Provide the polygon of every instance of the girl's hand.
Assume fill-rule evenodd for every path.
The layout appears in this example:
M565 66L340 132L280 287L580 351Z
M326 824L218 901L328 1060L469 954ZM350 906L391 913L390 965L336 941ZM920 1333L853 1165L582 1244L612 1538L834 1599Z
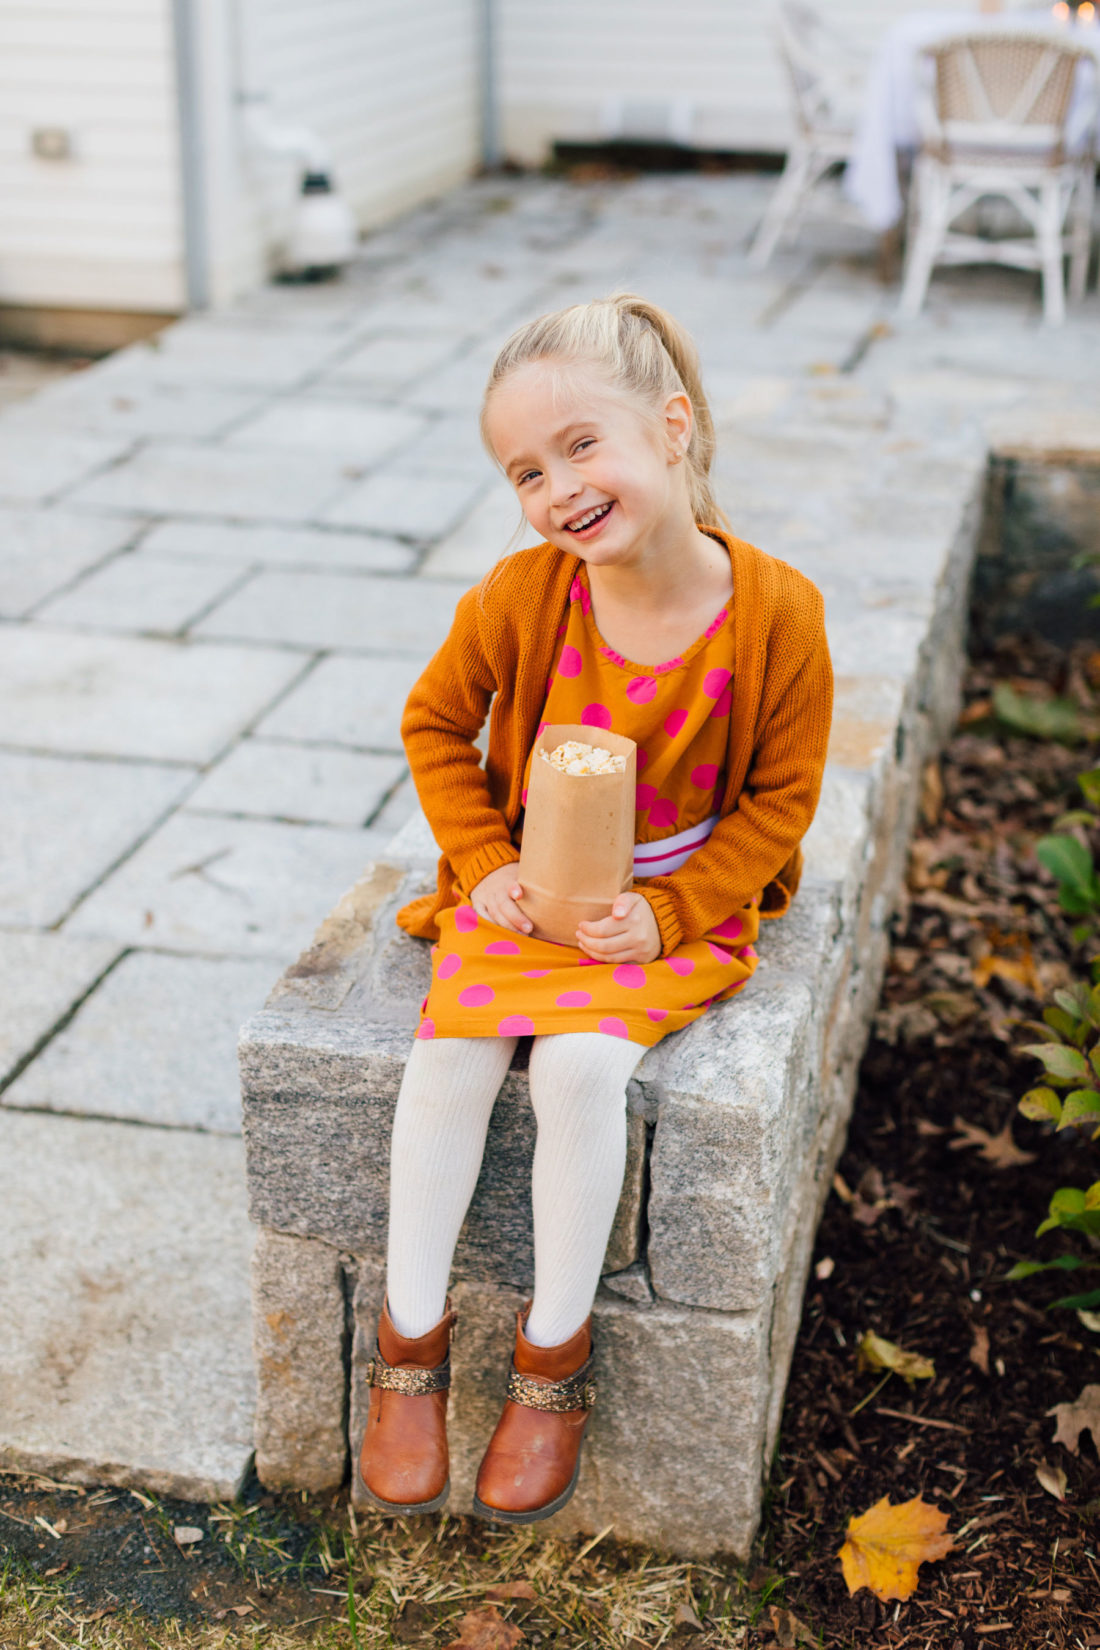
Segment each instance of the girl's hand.
M577 943L581 950L596 961L620 963L646 963L660 956L661 942L657 921L647 900L639 893L623 893L615 899L610 917L591 922L580 922L577 929Z
M502 927L521 933L530 933L532 924L515 902L523 893L522 887L517 880L515 864L506 864L491 872L476 885L470 895L470 901L477 914Z

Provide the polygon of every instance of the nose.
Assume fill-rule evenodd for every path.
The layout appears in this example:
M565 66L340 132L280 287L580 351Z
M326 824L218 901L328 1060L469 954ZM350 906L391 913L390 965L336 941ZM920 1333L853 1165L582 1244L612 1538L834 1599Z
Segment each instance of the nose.
M552 507L559 509L573 500L581 493L584 484L582 479L568 462L555 462L549 468L550 497Z

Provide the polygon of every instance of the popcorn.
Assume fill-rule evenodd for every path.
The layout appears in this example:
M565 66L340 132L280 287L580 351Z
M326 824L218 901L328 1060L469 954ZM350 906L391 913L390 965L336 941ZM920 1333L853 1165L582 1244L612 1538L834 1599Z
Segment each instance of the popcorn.
M599 775L625 772L626 756L622 754L613 754L606 749L581 742L571 740L560 745L548 753L544 748L540 752L541 758L563 772L573 775Z

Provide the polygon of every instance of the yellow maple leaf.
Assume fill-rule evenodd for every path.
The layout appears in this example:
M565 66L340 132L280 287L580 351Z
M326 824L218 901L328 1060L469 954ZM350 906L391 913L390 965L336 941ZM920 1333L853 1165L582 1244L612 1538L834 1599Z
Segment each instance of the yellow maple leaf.
M916 1588L920 1563L944 1557L954 1545L954 1538L945 1531L949 1515L928 1504L919 1496L893 1507L886 1495L863 1514L849 1518L845 1542L838 1554L850 1595L865 1585L881 1600L906 1600Z
M934 1363L919 1354L904 1350L900 1345L889 1341L868 1330L861 1339L858 1346L858 1357L861 1367L876 1367L891 1370L903 1376L911 1386L915 1379L935 1378Z

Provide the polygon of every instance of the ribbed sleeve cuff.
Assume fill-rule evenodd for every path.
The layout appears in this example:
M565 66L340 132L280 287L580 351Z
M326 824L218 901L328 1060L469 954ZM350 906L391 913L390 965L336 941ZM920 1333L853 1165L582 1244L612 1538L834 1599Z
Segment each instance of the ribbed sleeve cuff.
M492 871L506 864L518 862L520 856L518 848L508 839L498 839L488 843L464 862L460 873L456 876L455 885L457 891L467 898L479 882Z
M662 949L661 956L668 956L679 946L683 938L683 929L672 899L667 892L654 888L637 889L652 907L658 926Z

